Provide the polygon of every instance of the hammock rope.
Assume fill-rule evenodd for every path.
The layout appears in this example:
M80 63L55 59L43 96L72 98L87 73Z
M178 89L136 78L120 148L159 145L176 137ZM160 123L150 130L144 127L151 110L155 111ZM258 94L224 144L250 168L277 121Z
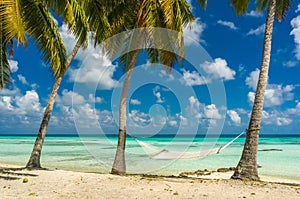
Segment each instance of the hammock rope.
M144 142L139 140L135 137L131 136L143 149L149 156L152 159L174 160L194 160L204 158L211 155L220 153L221 152L246 132L247 131L244 131L240 133L240 134L224 145L220 147L213 148L213 149L197 151L190 152L188 151L179 151L164 149L160 149L160 148Z

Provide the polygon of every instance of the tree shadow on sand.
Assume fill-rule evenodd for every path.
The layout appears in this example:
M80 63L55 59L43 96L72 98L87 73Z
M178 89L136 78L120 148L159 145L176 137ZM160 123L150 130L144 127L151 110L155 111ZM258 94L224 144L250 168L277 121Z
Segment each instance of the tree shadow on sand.
M24 167L21 168L0 168L0 179L9 180L18 180L22 178L22 176L26 176L35 177L39 175L23 172L20 171L24 171L28 170ZM20 172L17 172L18 171Z

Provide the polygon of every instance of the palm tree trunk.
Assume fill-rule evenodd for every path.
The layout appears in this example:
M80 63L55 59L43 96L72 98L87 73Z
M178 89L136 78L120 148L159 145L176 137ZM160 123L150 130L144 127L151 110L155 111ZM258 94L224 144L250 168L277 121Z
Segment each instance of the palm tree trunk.
M258 172L257 167L257 159L258 141L260 129L263 108L264 100L264 95L266 88L267 84L269 67L271 54L271 50L272 36L274 20L275 12L276 0L271 0L268 6L268 10L266 22L262 60L260 72L256 92L255 98L251 115L249 126L247 132L246 140L241 158L231 179L238 179L259 180Z
M26 166L26 168L32 169L36 169L41 168L40 160L42 148L44 140L48 126L51 116L53 109L54 104L57 94L59 88L62 80L65 73L56 78L56 79L46 107L42 121L40 127L30 158ZM65 65L65 71L67 70L70 64L77 53L81 45L79 41L78 40L74 48Z
M129 64L128 70L126 73L120 101L119 116L119 128L118 143L115 157L113 165L111 172L111 174L121 175L125 175L126 173L125 153L126 137L126 109L127 103L128 91L132 74L133 69L136 63L138 54L140 52L136 49L133 54L132 58Z

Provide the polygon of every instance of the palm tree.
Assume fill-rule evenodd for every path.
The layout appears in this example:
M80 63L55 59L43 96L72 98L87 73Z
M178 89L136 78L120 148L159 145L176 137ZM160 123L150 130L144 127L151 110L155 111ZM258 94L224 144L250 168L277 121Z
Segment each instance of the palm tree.
M233 175L231 178L236 179L242 179L259 180L258 172L257 167L257 155L259 134L261 125L262 114L264 101L264 95L266 88L267 84L269 67L271 54L271 50L273 27L275 16L280 21L284 18L290 6L290 0L257 0L258 10L261 11L268 7L264 37L264 41L262 59L258 82L256 92L255 98L250 119L249 126L248 126L246 139L242 155ZM238 15L246 12L248 5L250 0L231 0L231 3L234 7Z
M89 31L92 31L95 42L95 46L100 43L105 39L113 35L119 26L112 21L114 15L116 16L115 9L123 1L102 1L86 0L82 1L78 0L47 0L47 5L54 9L55 12L63 18L73 32L77 39L77 42L65 64L65 71L59 75L56 79L51 92L44 114L39 130L31 155L27 164L26 168L32 169L41 168L40 160L42 148L47 129L51 116L59 87L64 76L72 61L81 47L86 48L88 43L88 35ZM110 28L114 24L114 29ZM109 18L111 22L111 25L109 22Z
M35 0L6 0L0 2L0 31L1 51L0 55L1 60L0 65L0 88L4 88L10 81L10 70L8 60L8 55L7 50L11 49L13 52L13 41L15 41L19 44L23 44L26 48L27 42L26 34L32 37L42 52L42 57L45 63L51 63L50 66L52 71L55 76L59 76L64 70L64 66L66 59L67 52L56 25L51 16L51 14L43 2Z
M183 41L183 31L182 33L183 26L192 21L194 18L190 10L190 6L185 0L171 1L170 0L160 1L143 0L141 1L128 1L126 5L129 9L127 15L124 27L128 29L132 28L149 28L146 34L149 36L146 40L141 37L136 38L132 40L132 38L136 32L131 35L126 40L132 43L125 43L125 49L135 49L131 46L138 46L139 43L150 43L154 40L151 29L155 27L167 28L178 32L177 42L172 44L174 48L177 46L180 55L183 55L184 48ZM111 172L112 174L121 175L125 175L126 171L125 155L126 133L126 110L128 90L130 85L130 81L133 69L136 63L138 55L142 50L137 49L125 54L121 58L121 63L125 68L126 72L120 101L119 116L119 129L117 149ZM160 62L170 67L171 68L177 59L177 57L175 53L147 47L146 52L149 56L151 62ZM137 35L144 34L138 32ZM184 59L181 56L180 59Z

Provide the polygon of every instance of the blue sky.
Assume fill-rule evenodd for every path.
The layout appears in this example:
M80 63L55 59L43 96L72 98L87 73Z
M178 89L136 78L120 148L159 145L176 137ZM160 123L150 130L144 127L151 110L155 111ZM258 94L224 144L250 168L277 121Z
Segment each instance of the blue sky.
M223 134L237 134L248 126L261 59L265 18L265 13L256 13L254 4L250 6L245 16L236 16L232 7L228 5L228 1L209 2L206 12L200 9L192 0L193 11L197 18L191 25L193 29L185 28L185 38L193 38L192 42L186 42L187 47L192 46L194 42L201 44L212 59L200 66L212 79L201 74L185 61L183 68L179 63L169 75L164 72L161 66L151 67L147 65L147 57L144 53L139 56L138 67L133 85L136 87L129 96L128 115L128 129L131 134L148 133L152 135L159 133L176 133L179 129L186 133L200 132L204 133L215 125L221 125ZM124 72L117 60L111 60L91 44L85 51L80 50L65 77L62 83L48 130L48 134L79 133L93 133L98 132L99 128L106 133L117 133L118 107L118 96L121 90L122 76ZM261 132L265 134L276 133L300 134L300 106L299 84L300 64L300 5L294 2L285 20L280 23L276 21L274 28L272 52L268 86L266 93ZM54 81L48 66L42 63L38 49L32 41L25 50L23 46L16 47L14 58L10 60L13 83L0 92L0 134L36 134ZM222 82L226 92L225 101L223 105L216 104L211 98L208 84L213 81ZM59 23L62 36L70 52L76 41L63 24ZM164 82L140 85L138 81L143 81L156 76L164 79ZM95 89L90 85L97 85Z

